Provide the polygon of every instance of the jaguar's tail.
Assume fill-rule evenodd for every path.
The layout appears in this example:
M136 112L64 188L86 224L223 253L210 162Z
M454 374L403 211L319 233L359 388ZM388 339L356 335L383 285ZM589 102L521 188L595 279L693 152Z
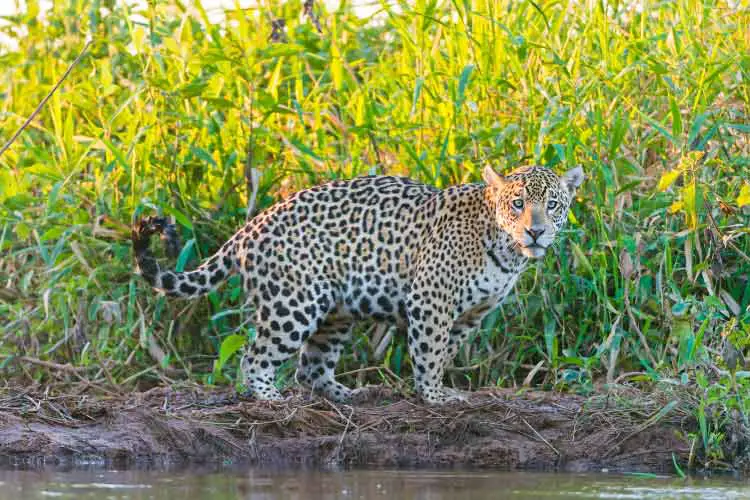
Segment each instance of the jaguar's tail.
M159 217L147 217L142 219L133 227L132 234L133 247L137 263L137 272L142 275L151 286L163 293L170 296L188 298L198 297L207 293L214 289L237 270L236 246L233 238L226 242L220 250L194 270L183 272L178 272L167 270L162 270L149 248L150 236L157 232L165 242L167 253L170 257L175 257L179 252L179 240L175 226L165 218Z

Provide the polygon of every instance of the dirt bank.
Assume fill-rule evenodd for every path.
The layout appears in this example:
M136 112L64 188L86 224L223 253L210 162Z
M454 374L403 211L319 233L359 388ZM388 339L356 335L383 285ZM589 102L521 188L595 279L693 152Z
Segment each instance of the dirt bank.
M228 393L158 388L145 393L97 399L80 396L50 396L35 391L0 390L0 463L17 465L42 463L77 464L89 463L113 466L157 466L173 463L244 463L277 466L461 466L524 469L590 470L673 471L672 454L684 465L687 461L689 449L682 437L694 424L676 409L659 412L668 402L651 401L648 405L629 406L627 393L589 398L537 392L515 395L509 391L476 392L467 402L439 408L425 406L413 400L400 399L386 390L375 390L372 398L358 407L338 405L319 399L297 395L282 403L239 401Z

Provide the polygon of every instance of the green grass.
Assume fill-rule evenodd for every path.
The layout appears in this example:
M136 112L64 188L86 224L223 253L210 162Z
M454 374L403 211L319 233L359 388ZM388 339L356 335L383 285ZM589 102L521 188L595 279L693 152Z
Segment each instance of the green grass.
M43 22L35 18L34 6L1 29L19 44L16 50L0 50L0 138L10 138L92 36L92 47L32 124L0 159L0 327L0 363L6 374L46 383L87 381L94 388L129 390L186 379L208 384L237 383L237 358L228 355L253 328L243 325L239 282L233 281L208 298L192 303L159 299L134 275L128 227L141 214L160 213L175 216L186 245L176 265L189 268L214 251L245 219L249 194L245 171L259 171L257 206L260 210L298 189L331 179L376 172L408 175L439 186L477 181L484 163L505 171L527 163L543 164L560 171L581 163L588 177L572 209L571 222L545 262L528 271L517 290L457 357L454 384L520 387L526 378L541 388L592 393L606 384L636 384L649 390L675 386L696 396L683 399L694 415L695 466L738 467L750 453L750 374L741 364L727 365L732 353L746 351L750 329L750 12L746 2L648 1L643 16L628 3L484 0L476 2L420 1L382 7L378 21L356 18L347 7L332 13L315 6L325 30L321 35L302 13L302 1L264 4L259 10L229 11L224 25L211 25L201 6L165 1L140 13L106 0L59 1ZM382 377L410 375L404 340L396 337L378 358L363 329L339 370L382 365ZM271 19L286 19L285 43L270 43ZM76 374L36 360L78 367ZM281 369L281 384L289 382L293 365ZM223 342L226 347L220 370L214 366ZM358 375L377 383L377 372Z

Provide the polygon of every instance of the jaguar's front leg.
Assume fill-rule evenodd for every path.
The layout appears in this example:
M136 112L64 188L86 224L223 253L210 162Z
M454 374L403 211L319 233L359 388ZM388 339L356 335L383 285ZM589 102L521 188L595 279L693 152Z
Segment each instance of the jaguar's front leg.
M435 299L429 294L414 293L409 301L408 312L408 344L409 352L412 362L416 391L427 404L442 404L458 398L443 387L443 377L446 361L448 355L449 335L452 324L447 305Z
M480 326L484 318L495 306L497 302L491 301L486 301L468 311L455 320L451 328L445 361L446 369L450 367L460 348L468 342L470 337Z

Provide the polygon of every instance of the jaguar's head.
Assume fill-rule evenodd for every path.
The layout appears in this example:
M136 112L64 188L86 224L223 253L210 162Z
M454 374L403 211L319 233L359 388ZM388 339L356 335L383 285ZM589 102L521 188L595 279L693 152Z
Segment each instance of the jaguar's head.
M528 166L519 168L502 177L489 166L483 171L483 177L487 184L496 208L496 220L501 229L510 234L517 246L517 250L528 258L542 258L567 219L567 213L576 190L584 180L582 167L576 167L559 176L546 167Z

